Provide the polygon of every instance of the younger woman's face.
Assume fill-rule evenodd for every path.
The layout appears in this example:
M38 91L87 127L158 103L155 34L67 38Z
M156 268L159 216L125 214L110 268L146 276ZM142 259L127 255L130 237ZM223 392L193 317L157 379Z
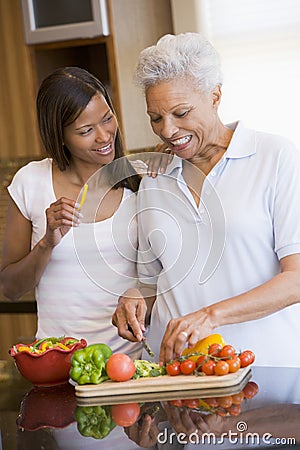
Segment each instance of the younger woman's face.
M115 158L115 140L118 127L117 121L115 116L108 105L103 95L99 94L94 96L76 120L72 123L64 128L64 144L68 149L73 159L81 160L86 163L97 165L100 167L109 163Z

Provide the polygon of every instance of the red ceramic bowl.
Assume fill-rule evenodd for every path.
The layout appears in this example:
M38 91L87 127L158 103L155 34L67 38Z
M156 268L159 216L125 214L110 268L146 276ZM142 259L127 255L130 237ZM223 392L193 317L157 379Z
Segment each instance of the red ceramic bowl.
M13 347L9 350L10 355L14 358L15 363L22 376L36 386L52 386L62 384L68 382L69 378L69 373L71 366L71 358L74 352L87 346L87 340L82 339L75 343L69 350L65 350L58 347L49 349L44 352L39 354L31 353L26 351L18 352L17 353Z
M30 431L34 431L43 428L64 428L76 421L74 414L77 404L74 387L70 384L66 383L57 386L47 387L34 387L26 394L22 401L18 418L16 422L19 428Z

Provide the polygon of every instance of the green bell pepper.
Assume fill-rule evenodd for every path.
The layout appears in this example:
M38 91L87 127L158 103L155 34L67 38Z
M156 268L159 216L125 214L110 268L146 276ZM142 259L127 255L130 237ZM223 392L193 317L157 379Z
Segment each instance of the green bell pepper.
M73 355L71 361L70 378L77 382L79 384L98 384L109 378L106 373L105 366L107 361L112 354L111 348L104 343L90 345L82 349L76 351Z
M77 421L77 427L80 434L86 437L91 437L95 439L103 439L114 429L116 425L112 419L109 406L101 406L77 406L75 413L75 417Z

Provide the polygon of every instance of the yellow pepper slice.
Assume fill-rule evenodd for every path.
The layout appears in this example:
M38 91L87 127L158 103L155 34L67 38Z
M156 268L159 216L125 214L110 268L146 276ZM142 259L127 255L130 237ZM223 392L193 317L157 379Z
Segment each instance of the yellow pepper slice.
M82 196L80 203L79 209L81 209L85 201L87 193L88 188L88 184L86 182L84 185Z
M63 344L59 342L56 346L61 348L65 350L70 350L70 348Z
M20 346L17 348L18 352L25 351L32 352L32 349L28 346Z
M40 348L41 352L44 352L50 348L54 347L53 346L52 343L45 341L43 344L42 342L41 349Z

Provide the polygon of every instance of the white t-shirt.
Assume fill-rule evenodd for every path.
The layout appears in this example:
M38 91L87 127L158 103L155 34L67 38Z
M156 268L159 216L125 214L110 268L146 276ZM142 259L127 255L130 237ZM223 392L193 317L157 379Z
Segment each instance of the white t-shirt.
M135 286L137 274L136 267L137 229L136 216L136 194L125 188L120 206L112 217L97 223L82 223L77 227L73 227L53 250L50 260L36 288L36 296L38 312L38 323L37 338L67 335L86 339L89 344L103 342L110 346L114 352L125 352L136 358L140 352L140 344L131 343L119 337L115 326L111 324L112 315L115 310L118 298L127 288ZM13 179L8 191L24 217L32 222L32 247L44 236L46 228L46 218L45 211L52 202L56 201L52 180L52 159L32 162L20 169Z
M199 209L196 205L182 175L182 159L175 157L164 175L160 174L155 178L143 177L138 195L138 215L139 247L138 264L139 278L145 283L158 283L158 297L153 308L148 341L155 354L159 354L160 343L169 320L198 310L221 300L233 297L262 284L280 272L280 258L300 252L300 152L285 138L247 129L239 123L230 125L235 130L227 151L204 180ZM226 341L240 350L252 349L255 353L257 365L300 366L300 352L294 352L294 343L300 341L300 303L261 319L222 327L214 331L223 334Z

